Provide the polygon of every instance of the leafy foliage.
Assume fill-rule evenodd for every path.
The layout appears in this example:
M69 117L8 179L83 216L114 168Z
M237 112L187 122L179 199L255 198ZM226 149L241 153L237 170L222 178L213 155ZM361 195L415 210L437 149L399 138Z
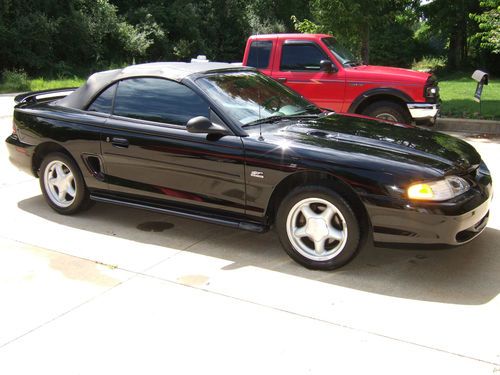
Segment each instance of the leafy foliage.
M372 62L386 64L397 64L403 66L409 66L413 57L413 32L410 27L416 21L418 17L411 17L414 4L414 0L312 0L311 5L312 19L305 19L301 21L296 17L292 18L295 28L302 32L320 32L331 33L343 44L349 48L356 55L361 56L364 62ZM402 44L408 47L404 49L398 48Z
M30 88L27 73L21 70L13 70L11 71L7 70L2 73L2 78L1 82L2 84L2 88L7 92L15 92L28 90Z
M439 57L425 56L419 61L414 61L411 67L414 70L429 72L436 72L442 70L446 67L446 59L443 57Z
M492 69L498 68L500 55L500 0L474 0L434 0L423 6L419 0L148 0L62 0L0 0L0 71L22 69L30 75L69 76L75 75L84 76L93 71L140 62L178 60L185 61L199 54L206 54L210 60L229 61L241 61L247 36L258 33L293 32L331 33L343 44L366 62L407 67L426 56L432 57L447 56L448 67L462 67L472 63Z
M468 59L469 37L476 32L477 26L469 17L469 13L474 12L479 9L479 0L464 0L451 2L447 0L435 0L422 7L423 13L427 19L430 26L435 33L448 42L447 50L448 64L449 68L459 68L465 66Z
M471 14L471 18L477 22L478 22L480 31L475 35L480 38L482 47L489 50L493 53L500 54L500 0L488 0L480 3L482 9L484 9L483 13L477 14Z

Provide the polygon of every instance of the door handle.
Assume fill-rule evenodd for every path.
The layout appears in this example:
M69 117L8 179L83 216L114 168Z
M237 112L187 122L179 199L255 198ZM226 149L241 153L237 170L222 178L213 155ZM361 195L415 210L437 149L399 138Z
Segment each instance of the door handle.
M287 81L287 78L283 77L280 77L276 79L280 82L284 82L283 83Z
M128 148L129 144L129 142L127 139L123 138L117 138L113 137L111 140L111 144L116 147L124 148Z

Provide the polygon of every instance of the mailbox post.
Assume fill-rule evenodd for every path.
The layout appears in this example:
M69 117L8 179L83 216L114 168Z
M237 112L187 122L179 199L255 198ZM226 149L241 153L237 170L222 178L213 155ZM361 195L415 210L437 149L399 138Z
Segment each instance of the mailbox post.
M473 79L478 82L477 85L476 90L474 94L474 100L480 104L480 114L481 112L481 99L483 88L484 85L488 85L488 77L489 77L488 73L484 72L480 70L476 70L472 75L472 79Z

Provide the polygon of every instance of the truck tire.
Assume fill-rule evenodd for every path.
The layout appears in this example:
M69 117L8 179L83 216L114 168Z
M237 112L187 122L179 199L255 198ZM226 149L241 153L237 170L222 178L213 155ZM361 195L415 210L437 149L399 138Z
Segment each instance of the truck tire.
M401 105L397 103L389 101L377 101L367 106L362 112L363 115L385 120L407 124L411 124L411 118L408 112L408 110Z

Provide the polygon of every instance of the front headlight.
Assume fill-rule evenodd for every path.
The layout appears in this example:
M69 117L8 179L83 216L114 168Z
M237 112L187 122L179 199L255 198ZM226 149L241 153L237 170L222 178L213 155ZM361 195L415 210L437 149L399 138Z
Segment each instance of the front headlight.
M432 86L430 87L426 87L425 94L426 97L430 98L434 98L438 95L439 91L439 88L436 86Z
M464 193L470 189L470 186L468 182L462 178L455 176L449 176L444 179L437 181L413 184L408 187L407 194L410 199L418 200L445 201Z

